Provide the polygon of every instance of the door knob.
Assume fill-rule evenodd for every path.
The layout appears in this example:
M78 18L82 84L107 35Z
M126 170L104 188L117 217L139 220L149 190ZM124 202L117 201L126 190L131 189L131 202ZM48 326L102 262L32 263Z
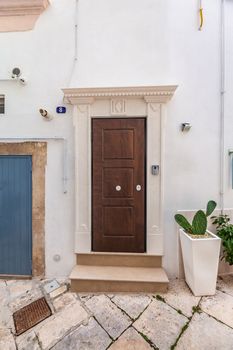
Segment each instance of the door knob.
M141 191L141 185L137 185L136 188L137 191Z
M117 185L116 187L116 191L121 191L121 186Z

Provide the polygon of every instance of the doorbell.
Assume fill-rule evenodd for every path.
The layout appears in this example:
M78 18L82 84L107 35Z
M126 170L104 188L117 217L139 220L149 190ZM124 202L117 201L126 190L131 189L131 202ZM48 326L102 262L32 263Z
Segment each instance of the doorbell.
M152 165L151 170L152 175L158 175L159 173L159 165Z

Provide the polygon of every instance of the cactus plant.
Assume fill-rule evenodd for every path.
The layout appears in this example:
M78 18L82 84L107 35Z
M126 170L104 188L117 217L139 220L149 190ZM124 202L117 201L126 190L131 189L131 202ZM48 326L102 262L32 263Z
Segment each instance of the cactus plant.
M192 233L192 226L184 216L180 214L176 214L175 217L176 222L187 232L190 233Z
M207 203L206 213L202 210L197 211L197 212L194 216L192 223L191 225L186 218L182 215L180 214L176 214L175 217L176 222L188 233L194 235L203 235L206 233L207 227L207 217L212 214L217 205L215 201L212 200Z
M215 201L211 200L207 203L206 213L206 217L210 216L213 212L215 210L216 206L217 205Z
M201 210L199 210L195 215L192 222L192 228L193 234L200 235L205 233L207 229L207 217L205 213Z

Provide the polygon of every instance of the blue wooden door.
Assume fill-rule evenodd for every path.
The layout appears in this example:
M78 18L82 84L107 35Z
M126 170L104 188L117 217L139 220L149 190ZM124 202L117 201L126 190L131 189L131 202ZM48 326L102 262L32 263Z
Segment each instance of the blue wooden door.
M32 169L32 161L31 156L0 156L0 275L32 275Z

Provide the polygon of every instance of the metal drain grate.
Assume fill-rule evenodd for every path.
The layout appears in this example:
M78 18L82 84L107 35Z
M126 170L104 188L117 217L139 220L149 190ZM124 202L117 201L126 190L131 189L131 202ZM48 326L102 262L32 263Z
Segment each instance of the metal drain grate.
M44 297L42 298L37 300L17 311L13 314L13 317L16 331L16 335L19 335L23 333L48 317L52 314L51 310Z

